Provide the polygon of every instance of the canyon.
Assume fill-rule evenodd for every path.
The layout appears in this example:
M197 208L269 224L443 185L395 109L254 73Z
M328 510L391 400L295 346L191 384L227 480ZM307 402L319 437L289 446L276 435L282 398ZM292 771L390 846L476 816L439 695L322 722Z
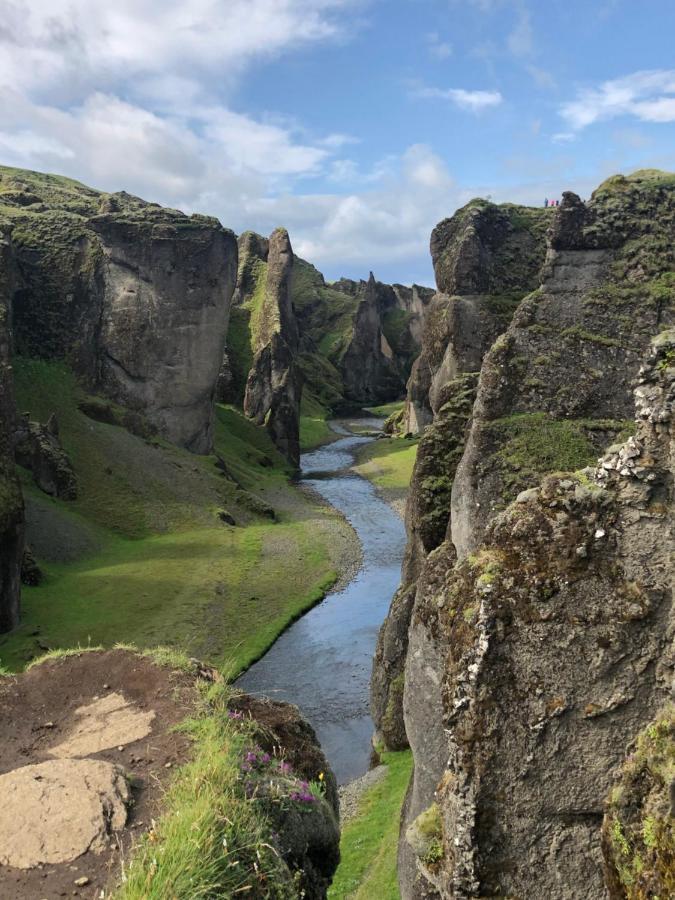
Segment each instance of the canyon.
M235 804L253 799L260 814L245 820L265 861L260 870L243 848L236 858L257 880L252 896L327 897L339 858L337 780L348 781L367 769L372 714L375 754L413 762L398 835L398 883L402 900L456 900L496 896L643 900L675 891L672 803L675 718L673 714L673 408L675 365L675 176L652 169L605 180L586 202L567 191L558 207L536 208L475 198L433 229L430 245L437 289L344 279L332 282L294 252L288 231L236 236L213 218L166 209L127 194L106 194L61 177L0 167L0 632L0 661L15 671L52 658L0 682L9 706L37 702L41 676L69 684L69 670L82 673L67 702L75 713L107 691L99 665L115 669L117 689L134 693L136 668L149 666L147 678L181 684L198 757L219 741L236 775L219 786ZM38 704L34 713L45 732L30 764L42 765L68 728ZM155 877L151 854L139 849L139 879ZM395 511L405 494L405 542ZM180 771L190 771L190 754L180 744ZM88 666L102 685L89 697ZM221 871L221 893L236 889ZM273 810L273 835L260 825ZM105 765L124 764L112 748ZM168 644L159 659L142 655Z

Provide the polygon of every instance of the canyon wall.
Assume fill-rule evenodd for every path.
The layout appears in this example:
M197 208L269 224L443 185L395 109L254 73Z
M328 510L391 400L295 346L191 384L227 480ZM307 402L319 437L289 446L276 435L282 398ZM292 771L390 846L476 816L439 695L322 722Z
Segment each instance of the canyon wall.
M15 470L11 437L16 422L16 412L14 404L11 359L11 312L10 303L16 277L12 245L8 229L0 229L0 549L0 633L11 630L19 623L21 565L23 553L24 529L23 501Z
M407 648L407 637L416 584L425 557L444 540L448 524L451 488L464 447L465 433L475 399L478 376L483 357L496 337L506 329L521 299L535 288L546 253L546 227L553 211L475 200L433 229L431 249L439 290L427 307L421 334L421 351L411 370L402 430L411 434L422 431L406 509L407 546L400 587L378 638L371 684L371 707L379 738L390 748L407 746L403 717L403 672Z
M416 766L405 806L400 852L400 878L403 898L511 896L608 897L602 830L605 797L631 742L665 704L671 676L672 470L673 325L675 314L675 177L646 171L604 182L586 205L569 193L551 218L541 275L483 358L480 375L448 366L439 406L426 405L433 419L422 437L408 508L409 543L401 588L381 632L373 677L373 711L380 734L393 746L411 743ZM472 346L458 316L438 342L434 359L456 358L455 345ZM472 291L490 282L471 274L470 261L486 262L478 249L459 270ZM452 256L435 253L437 277L446 278Z
M0 172L0 201L15 247L19 277L12 297L16 351L28 356L65 359L95 389L146 417L166 439L199 453L209 452L212 444L213 398L236 278L237 250L234 236L211 217L188 216L125 194L104 195L68 179L3 168Z

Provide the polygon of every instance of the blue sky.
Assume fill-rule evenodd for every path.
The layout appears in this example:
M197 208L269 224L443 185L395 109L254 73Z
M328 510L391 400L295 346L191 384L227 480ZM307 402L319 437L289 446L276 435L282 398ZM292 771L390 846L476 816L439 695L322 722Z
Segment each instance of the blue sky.
M63 173L105 190L124 189L170 206L213 214L239 232L249 227L267 234L280 223L288 227L296 252L314 262L329 277L366 277L371 268L381 280L433 283L427 243L433 225L475 195L538 205L570 188L585 197L609 174L647 166L675 169L675 4L670 0L275 0L122 0L106 5L84 0L0 0L0 162Z

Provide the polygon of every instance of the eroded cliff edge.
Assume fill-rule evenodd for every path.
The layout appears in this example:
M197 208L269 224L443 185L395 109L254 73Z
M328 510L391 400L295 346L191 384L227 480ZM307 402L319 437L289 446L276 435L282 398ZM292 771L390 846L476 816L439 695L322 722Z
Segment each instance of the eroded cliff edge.
M64 178L4 168L0 170L0 214L12 235L17 275L12 298L15 352L33 357L65 359L93 388L142 415L168 440L200 454L211 450L213 401L237 271L237 248L234 235L214 219L163 208L127 194L106 195Z

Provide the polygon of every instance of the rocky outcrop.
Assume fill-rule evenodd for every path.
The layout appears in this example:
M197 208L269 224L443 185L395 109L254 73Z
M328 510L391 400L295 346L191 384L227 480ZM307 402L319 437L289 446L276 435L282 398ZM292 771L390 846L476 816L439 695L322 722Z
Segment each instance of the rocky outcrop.
M21 564L23 555L24 529L23 500L14 467L13 452L11 439L16 415L13 396L13 383L11 361L10 300L13 293L15 276L13 251L7 230L0 230L0 633L11 630L19 622Z
M604 800L630 741L656 716L670 694L674 665L672 595L673 520L673 400L675 396L675 331L657 337L639 377L635 395L637 431L626 443L611 448L595 469L547 477L540 486L526 491L489 525L478 552L459 561L449 540L432 553L423 569L413 614L405 675L404 711L415 760L415 774L405 813L408 828L435 803L440 808L439 853L422 858L405 842L400 856L403 897L549 896L556 898L605 898L601 829Z
M663 179L634 180L619 188L613 183L601 186L587 205L568 192L554 217L541 286L521 304L505 336L496 342L484 360L468 443L453 484L451 511L452 540L461 558L480 544L490 519L532 481L548 471L576 469L590 462L625 428L632 412L631 384L652 335L673 321L674 276L673 219L675 212L675 186Z
M445 385L459 374L479 371L484 355L494 341L507 327L519 302L538 285L546 250L546 227L550 219L550 211L507 204L498 206L483 200L475 200L435 227L431 237L431 252L439 291L429 309L421 342L421 353L413 367L408 387L404 431L417 433L429 424L444 401L443 393Z
M211 217L185 215L125 194L104 195L66 179L0 168L0 196L14 239L19 275L13 298L13 322L17 349L27 356L64 358L95 389L147 418L165 438L198 453L211 450L213 400L236 275L237 253L234 236Z
M675 289L673 238L675 178L651 172L605 182L587 205L569 193L552 220L540 286L521 302L509 327L485 355L465 441L457 418L443 428L440 409L420 444L419 473L438 486L430 509L448 528L433 527L434 517L417 515L406 559L407 578L380 636L374 683L384 670L379 692L390 700L388 712L403 708L404 728L395 720L394 739L409 738L415 760L414 777L406 802L400 852L401 887L404 898L508 896L606 897L600 837L604 798L627 745L664 704L673 670L671 604L673 333L661 332L673 324ZM625 441L634 429L631 388L652 339L656 341L640 377L635 399L638 435L612 449L597 470L587 468L613 440ZM424 510L419 480L410 497L409 510ZM487 282L470 280L467 262L456 276L474 290ZM483 258L475 246L464 260ZM445 259L440 277L449 277Z
M401 584L379 635L371 683L371 708L379 739L392 749L406 746L402 699L409 624L418 579L426 556L443 542L448 525L451 490L463 450L483 357L497 336L506 329L519 301L534 288L545 254L545 224L550 218L549 212L506 204L499 207L484 201L474 201L435 228L430 242L440 291L450 292L436 294L426 310L420 356L413 365L401 430L405 433L422 431L406 509L407 546Z
M29 420L27 415L20 418L14 433L14 450L16 463L31 471L35 483L41 490L52 496L71 501L77 497L77 479L70 460L59 442L59 433L57 419L53 414L45 425Z
M293 261L293 254L288 234L284 229L277 229L270 237L269 243L264 294L251 319L253 360L247 380L244 401L244 413L259 425L265 425L277 447L296 468L299 464L299 423L302 383L301 374L296 361L299 337L290 290Z
M99 337L98 379L106 395L145 415L167 439L197 453L208 453L212 446L213 399L227 326L230 301L235 285L237 252L234 237L213 221L185 217L152 223L143 212L133 221L125 213L94 217L88 224L99 238L102 257L99 277L102 281L101 318Z
M372 273L368 281L363 288L359 286L356 293L358 299L351 338L340 359L340 370L342 374L346 399L355 403L372 404L383 398L396 397L403 389L403 382L394 356L394 352L382 329L382 314L377 283Z

